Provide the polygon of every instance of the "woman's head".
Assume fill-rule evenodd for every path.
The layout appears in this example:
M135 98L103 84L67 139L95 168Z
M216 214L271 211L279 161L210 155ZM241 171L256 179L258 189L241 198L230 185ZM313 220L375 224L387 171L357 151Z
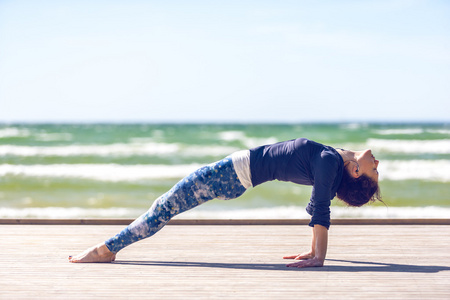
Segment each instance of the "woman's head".
M369 202L372 202L376 200L381 200L381 196L378 181L378 173L377 169L379 161L375 159L370 150L364 150L366 151L357 152L354 160L347 161L344 170L342 180L337 192L337 197L351 206L361 206Z
M357 178L363 175L365 175L374 181L378 183L378 170L377 170L379 162L378 159L377 161L369 148L368 150L352 152L354 153L354 160L353 158L347 161L345 167L348 171L352 177Z

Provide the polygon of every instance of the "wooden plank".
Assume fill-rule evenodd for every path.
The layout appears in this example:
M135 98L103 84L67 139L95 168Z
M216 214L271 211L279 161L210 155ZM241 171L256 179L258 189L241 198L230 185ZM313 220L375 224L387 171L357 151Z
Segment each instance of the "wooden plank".
M75 254L113 235L124 226L77 225L0 225L0 299L92 299L96 298L123 299L142 297L149 299L378 299L450 299L450 226L440 225L401 225L389 226L367 225L331 226L329 234L329 248L325 268L297 269L286 268L282 256L300 252L309 248L311 229L306 226L278 225L228 226L168 226L153 237L132 245L120 252L114 264L71 264L67 262L67 255Z
M170 225L283 225L307 225L311 221L308 219L174 219L169 222ZM0 225L15 225L19 224L28 225L129 225L134 219L101 219L97 218L95 219L0 219ZM332 219L332 225L450 225L450 219Z

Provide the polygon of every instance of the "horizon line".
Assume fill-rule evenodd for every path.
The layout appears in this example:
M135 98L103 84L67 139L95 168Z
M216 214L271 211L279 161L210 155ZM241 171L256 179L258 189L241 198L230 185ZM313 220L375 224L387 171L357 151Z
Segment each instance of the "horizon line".
M389 124L445 124L450 123L450 120L379 120L357 121L336 120L296 121L264 121L260 120L250 121L227 120L213 121L173 120L158 121L144 120L73 120L69 121L55 120L34 120L26 121L22 120L8 121L0 120L0 125L13 125L24 124L47 125L56 125L93 124L116 124L131 125L135 124L164 125L175 125L179 124L200 125L285 125L308 124Z

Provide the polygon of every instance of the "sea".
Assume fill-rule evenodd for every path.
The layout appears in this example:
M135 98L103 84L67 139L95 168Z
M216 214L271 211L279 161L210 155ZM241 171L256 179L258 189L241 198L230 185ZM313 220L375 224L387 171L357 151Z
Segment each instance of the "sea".
M219 160L235 151L301 137L305 137L330 146L356 150L371 149L379 161L380 185L384 203L374 203L358 208L347 207L337 199L333 199L331 210L332 218L448 218L450 214L450 123L417 123L401 124L393 123L230 124L112 124L0 124L0 218L134 218L145 212L158 197L167 191L182 178L203 165ZM240 198L232 200L213 200L178 216L187 219L309 219L305 209L310 197L311 187L284 182L274 181L250 189Z

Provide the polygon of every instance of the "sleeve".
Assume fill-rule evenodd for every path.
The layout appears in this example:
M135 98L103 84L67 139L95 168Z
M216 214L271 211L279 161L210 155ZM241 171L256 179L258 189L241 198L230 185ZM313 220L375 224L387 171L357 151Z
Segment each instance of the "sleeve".
M308 205L307 210L312 216L309 226L313 227L316 224L322 225L328 229L330 225L330 209L331 201L334 197L331 192L333 183L336 177L337 167L336 161L330 157L321 158L315 168L314 181L310 202Z

